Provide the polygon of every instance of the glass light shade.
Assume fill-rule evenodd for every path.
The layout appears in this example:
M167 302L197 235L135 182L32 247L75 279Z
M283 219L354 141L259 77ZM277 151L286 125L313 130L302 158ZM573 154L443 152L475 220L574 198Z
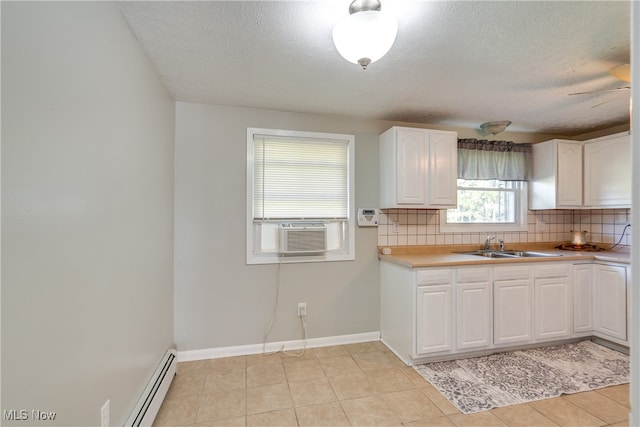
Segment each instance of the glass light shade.
M615 67L609 70L609 73L616 78L622 81L629 83L631 82L630 64L624 64Z
M504 131L512 122L507 120L505 121L497 121L487 122L480 125L480 128L484 131L491 134L495 135Z
M362 65L364 69L368 63L377 61L389 51L395 41L398 27L396 20L392 17L373 10L371 11L361 11L350 15L336 24L333 30L333 40L338 51L347 61ZM361 61L366 59L365 64Z

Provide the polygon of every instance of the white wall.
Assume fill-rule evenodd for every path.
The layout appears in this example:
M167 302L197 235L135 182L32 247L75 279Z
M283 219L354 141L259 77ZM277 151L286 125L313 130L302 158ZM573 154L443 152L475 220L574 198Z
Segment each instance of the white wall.
M100 407L111 398L111 423L122 425L165 350L173 344L172 280L173 164L175 105L113 2L2 2L2 409L56 411L55 422L1 421L6 425L100 425Z
M276 286L276 265L245 265L246 127L256 127L356 134L356 207L377 206L377 136L380 124L341 118L183 103L176 105L175 256L175 339L180 351L262 343L264 333L273 312ZM356 229L356 261L321 263L288 264L281 267L281 293L278 317L268 342L302 339L301 328L296 313L297 302L308 303L308 331L311 338L373 332L378 331L378 312L379 302L375 228Z
M371 120L360 120L343 117L301 114L185 103L176 103L175 249L175 339L180 351L260 344L274 309L277 265L245 265L246 156L246 127L254 127L356 134L356 180L355 187L356 207L378 207L378 134L396 123ZM281 268L281 293L276 322L267 342L298 340L302 338L299 320L296 316L297 302L308 303L308 332L311 339L379 331L379 287L376 228L357 228L356 233L356 261L323 263L287 264ZM530 135L505 132L505 138L521 142L532 142L553 138L547 135ZM458 131L461 137L480 137L473 129L452 129Z

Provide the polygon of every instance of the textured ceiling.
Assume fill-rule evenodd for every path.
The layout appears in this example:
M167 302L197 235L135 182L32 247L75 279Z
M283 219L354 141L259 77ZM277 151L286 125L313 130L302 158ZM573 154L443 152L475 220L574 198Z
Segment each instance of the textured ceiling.
M397 40L388 54L365 70L344 60L334 48L331 35L333 24L348 13L349 0L318 1L162 1L118 3L131 28L177 101L300 112L333 114L357 117L476 128L485 121L512 120L510 130L575 135L629 122L630 90L569 96L570 93L612 89L629 85L607 74L611 67L630 62L630 3L621 1L426 1L382 0L382 10L396 16L399 26Z

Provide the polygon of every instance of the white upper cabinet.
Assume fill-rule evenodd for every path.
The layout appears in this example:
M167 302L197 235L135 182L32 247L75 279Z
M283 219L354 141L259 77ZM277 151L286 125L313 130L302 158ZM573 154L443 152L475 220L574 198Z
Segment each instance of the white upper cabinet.
M539 209L620 208L627 208L631 206L631 157L630 134L624 133L586 141L552 140L533 145L533 175L529 187L529 208L535 210Z
M533 169L532 180L529 186L529 209L581 208L582 206L583 147L581 142L555 139L533 145L532 149L533 157Z
M621 207L625 208L631 206L631 139L629 134L625 134L588 141L584 147L584 207Z
M440 131L416 128L394 127L380 135L380 208L432 208L436 209L455 208L457 199L457 132Z

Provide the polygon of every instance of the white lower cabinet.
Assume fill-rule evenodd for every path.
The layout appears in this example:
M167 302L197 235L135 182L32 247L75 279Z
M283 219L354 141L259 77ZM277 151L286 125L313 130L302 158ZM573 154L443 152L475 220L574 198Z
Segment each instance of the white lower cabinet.
M452 285L435 285L433 286L419 286L417 290L417 329L416 354L424 354L447 351L452 349Z
M598 264L583 264L574 266L574 290L573 294L574 320L574 336L594 335L604 339L608 339L623 345L627 345L628 305L628 280L627 275L630 270L627 266Z
M492 293L490 280L491 274L490 268L458 268L456 274L456 296L455 310L456 338L456 349L460 350L486 348L492 344Z
M568 338L571 334L570 323L571 325L570 313L568 305L570 301L569 286L568 280L563 278L553 278L551 279L536 279L534 291L535 293L535 308L534 317L535 321L534 336L535 340L541 340L561 338Z
M598 336L626 346L628 316L627 299L629 270L626 266L595 264L572 264L554 261L505 265L486 267L429 268L413 269L382 260L380 270L380 332L382 341L402 360L409 365L420 359L440 359L464 353L478 353L486 350L522 346L527 344L560 341L577 337Z
M512 280L498 281L494 282L494 344L509 344L523 342L527 342L531 340L531 285L530 280L524 279Z
M527 342L531 340L532 320L532 280L529 266L515 266L513 267L495 267L493 287L494 297L494 309L493 313L494 329L494 344L499 345Z
M593 307L594 319L594 331L598 334L602 334L603 338L611 337L625 341L627 338L627 299L626 295L627 291L626 267L620 266L593 264L593 271L594 301Z
M416 354L426 354L453 350L453 292L452 288L453 270L449 269L432 269L430 270L417 270L416 275L417 290L416 301Z
M594 301L593 296L593 264L580 264L573 267L573 330L575 335L580 335L584 334L589 335L594 331L593 315L593 305Z
M542 263L534 266L534 340L541 341L569 338L573 333L572 320L572 308L573 304L572 291L572 264L555 263Z

